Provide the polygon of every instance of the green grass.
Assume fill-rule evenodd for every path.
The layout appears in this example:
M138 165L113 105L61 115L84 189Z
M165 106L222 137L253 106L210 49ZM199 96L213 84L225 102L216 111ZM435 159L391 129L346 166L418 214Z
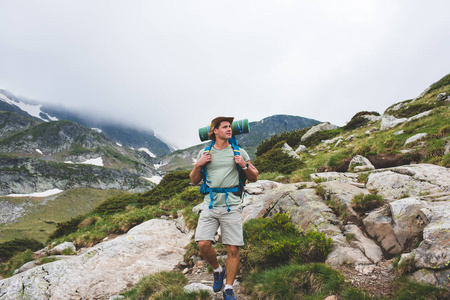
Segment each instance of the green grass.
M315 264L292 264L278 268L268 270L251 274L245 278L242 284L243 289L255 299L323 299L327 296L340 293L344 285L344 278L340 273L323 264L313 263Z
M262 268L268 268L286 264L293 262L323 262L328 254L331 250L332 242L326 235L315 231L304 233L299 232L290 221L287 215L283 214L276 214L273 218L253 219L244 224L244 237L245 245L242 250L241 260L243 269L247 272L251 270L258 270Z
M383 197L381 195L371 194L367 194L365 195L361 193L361 194L356 195L352 198L351 202L353 207L355 211L360 212L367 212L377 208L383 205L384 203Z
M161 300L165 299L188 300L203 300L211 299L211 295L206 291L187 293L183 288L187 283L187 278L182 274L178 272L168 272L164 271L159 273L153 274L143 278L137 285L130 290L122 294L128 300L148 299Z
M66 221L75 216L90 212L98 205L106 199L112 196L124 194L125 192L118 190L99 190L87 188L78 189L68 190L55 196L40 198L34 198L25 197L21 198L9 197L1 197L0 200L16 203L30 202L34 204L33 208L26 214L21 217L14 223L3 225L0 229L0 243L11 240L15 238L32 238L44 243L56 228L57 223ZM45 202L45 205L39 205Z

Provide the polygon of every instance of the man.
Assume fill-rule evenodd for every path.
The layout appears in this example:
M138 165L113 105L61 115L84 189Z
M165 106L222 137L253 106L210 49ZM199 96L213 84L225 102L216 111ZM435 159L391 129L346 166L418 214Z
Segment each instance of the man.
M240 155L235 155L229 140L232 136L231 125L234 117L218 117L212 120L208 136L215 143L209 152L203 153L203 150L198 153L196 164L190 174L191 182L196 186L202 179L202 168L206 166L208 190L204 200L204 208L200 215L196 232L195 239L198 244L200 253L203 258L214 270L214 281L213 288L216 293L222 289L225 276L226 282L223 294L225 300L235 299L232 285L237 274L239 263L239 247L244 245L241 215L242 211L241 204L241 196L233 191L240 185L237 164L242 170L249 181L256 182L258 175L258 170L252 165L248 154L244 149L240 149ZM223 269L218 262L215 250L212 246L215 234L219 226L221 227L222 243L226 245L227 255L226 265Z

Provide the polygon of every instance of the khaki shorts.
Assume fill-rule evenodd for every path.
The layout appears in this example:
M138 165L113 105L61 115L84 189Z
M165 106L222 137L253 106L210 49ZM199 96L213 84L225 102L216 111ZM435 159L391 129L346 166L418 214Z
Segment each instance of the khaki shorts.
M210 210L205 204L205 208L201 212L196 231L195 238L195 242L206 240L213 241L218 228L221 227L222 240L222 244L227 245L240 246L244 245L243 239L242 220L242 208L240 205L230 206L231 211L227 213L227 207L214 207Z

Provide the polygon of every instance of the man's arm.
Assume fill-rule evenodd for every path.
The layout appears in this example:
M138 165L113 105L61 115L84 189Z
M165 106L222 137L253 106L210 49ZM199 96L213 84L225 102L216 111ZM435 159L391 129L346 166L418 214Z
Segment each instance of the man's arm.
M259 173L257 169L254 167L250 161L251 160L245 161L241 155L237 155L235 156L234 157L235 163L237 164L243 169L245 168L248 163L248 167L244 171L246 175L248 180L252 182L256 182Z
M207 154L202 155L200 159L198 160L194 166L193 170L190 173L190 178L193 185L197 185L202 179L202 175L201 171L203 166L207 163L211 161L211 154L209 153L205 153Z
M248 168L245 170L244 171L246 175L248 180L252 182L256 182L258 178L259 172L251 163L250 160L245 163L248 164Z

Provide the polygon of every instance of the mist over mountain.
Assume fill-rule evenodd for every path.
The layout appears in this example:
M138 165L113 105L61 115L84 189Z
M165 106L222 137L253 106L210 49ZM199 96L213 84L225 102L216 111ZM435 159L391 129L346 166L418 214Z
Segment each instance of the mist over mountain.
M87 112L83 113L72 111L61 106L46 104L38 104L34 101L22 97L18 97L9 91L0 89L0 111L7 111L14 112L20 115L39 121L47 121L67 120L75 122L88 128L92 128L104 134L114 141L125 147L138 149L142 148L146 149L155 156L161 156L169 153L173 150L169 145L157 138L154 134L153 130L145 130L127 125L123 124L118 120L113 120L109 121L99 118L94 117L91 112Z

